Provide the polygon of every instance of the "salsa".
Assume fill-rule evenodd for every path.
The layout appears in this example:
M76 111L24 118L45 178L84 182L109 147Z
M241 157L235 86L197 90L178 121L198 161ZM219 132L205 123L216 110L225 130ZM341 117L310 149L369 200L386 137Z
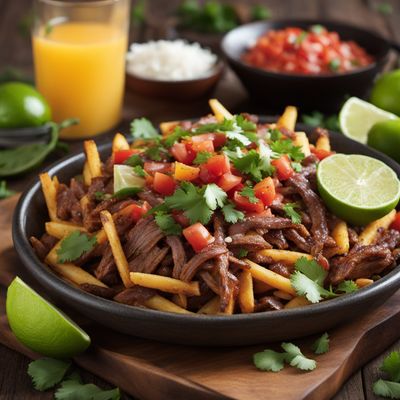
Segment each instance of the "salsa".
M245 62L253 66L270 71L304 74L331 74L347 72L373 63L373 57L366 52L363 48L353 41L342 41L337 32L331 31L320 25L313 25L307 31L297 27L290 27L280 30L271 30L260 36L257 41L242 57Z

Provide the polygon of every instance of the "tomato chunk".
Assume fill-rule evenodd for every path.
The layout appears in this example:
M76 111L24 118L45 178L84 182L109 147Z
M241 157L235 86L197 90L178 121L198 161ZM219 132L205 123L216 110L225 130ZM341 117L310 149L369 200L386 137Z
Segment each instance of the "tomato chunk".
M187 227L190 225L190 221L188 217L181 211L177 211L175 210L173 211L172 212L172 216L177 223L183 227Z
M193 141L191 144L191 148L192 148L194 152L198 153L199 152L208 152L213 153L214 151L214 145L212 140L205 140L199 142Z
M129 158L133 155L138 153L139 152L135 149L130 149L126 150L123 150L115 151L113 155L114 163L115 164L122 164Z
M242 180L242 178L233 174L229 172L227 172L224 174L218 179L217 184L220 187L226 192L236 187Z
M247 197L243 196L238 192L236 191L234 195L233 199L238 208L239 209L243 211L249 212L253 212L258 214L263 212L264 210L264 205L263 203L259 198L256 203L251 203Z
M190 181L194 180L199 176L200 168L198 167L193 167L179 162L175 162L174 178L177 180L182 181Z
M328 157L333 154L334 154L334 152L323 149L311 148L311 151L320 161L327 157Z
M226 141L226 135L223 133L206 133L204 134L196 135L190 138L194 142L199 142L209 140L213 141L213 144L214 148L218 148L224 145Z
M199 252L209 244L214 242L214 237L210 233L205 226L200 223L196 223L184 229L183 230L183 234L186 239L190 244L195 251Z
M224 154L220 154L209 158L205 164L203 164L205 168L209 171L209 173L217 177L221 176L226 173L230 171L230 167L229 160Z
M260 182L255 185L254 188L255 196L261 200L263 202L264 206L270 206L275 198L276 194L275 187L273 180L271 177L267 177Z
M294 171L290 163L290 161L287 155L284 155L279 158L274 160L272 160L271 164L275 167L277 171L277 175L279 180L286 180L290 178L294 173Z
M169 173L172 172L172 165L171 163L153 162L145 162L144 165L144 169L147 173L152 175L157 172L165 173Z
M196 154L190 146L184 143L176 143L171 147L170 152L176 160L182 163L190 165L192 163L196 156Z
M168 196L173 194L175 190L176 186L175 180L172 177L159 172L156 172L154 176L154 180L153 185L154 190L163 195Z
M400 231L400 212L397 212L394 220L391 224L390 227L392 229L396 229L394 230Z
M148 212L151 208L150 204L145 201L142 205L136 204L132 204L132 217L135 222L136 222Z

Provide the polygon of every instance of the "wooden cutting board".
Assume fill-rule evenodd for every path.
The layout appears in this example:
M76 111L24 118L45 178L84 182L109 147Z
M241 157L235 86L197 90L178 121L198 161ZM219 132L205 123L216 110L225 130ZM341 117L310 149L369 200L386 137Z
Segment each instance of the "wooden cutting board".
M91 336L93 344L89 350L75 359L77 364L117 386L128 393L140 399L150 400L165 399L183 400L212 399L233 399L244 400L270 398L277 400L312 399L328 399L333 396L349 376L365 363L380 353L399 337L398 327L400 323L400 290L384 304L372 313L363 316L351 323L337 328L330 332L331 348L328 353L315 357L309 350L315 336L295 341L306 353L317 360L318 366L316 370L306 373L287 367L279 373L267 373L258 371L252 364L252 354L267 347L279 349L279 344L234 348L200 348L159 343L116 333L87 320L63 307ZM11 225L12 213L18 198L14 197L0 202L0 342L7 346L32 358L39 356L20 344L9 329L5 313L5 289L17 273L43 295L45 291L37 284L27 277L12 246L11 235Z

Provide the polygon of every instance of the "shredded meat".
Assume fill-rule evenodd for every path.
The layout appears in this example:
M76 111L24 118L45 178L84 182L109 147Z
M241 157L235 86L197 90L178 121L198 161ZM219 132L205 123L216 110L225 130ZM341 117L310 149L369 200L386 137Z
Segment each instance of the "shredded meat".
M138 193L138 196L141 200L146 201L153 207L154 207L162 203L163 201L163 199L155 195L151 190L145 189Z
M57 217L65 221L71 221L77 224L82 224L82 212L79 200L75 195L74 191L72 190L64 184L59 184L57 191L56 197L57 209Z
M283 306L282 302L275 297L273 296L264 296L257 301L255 305L255 311L258 312L273 310L279 310L283 308Z
M74 194L75 197L80 200L85 194L84 185L80 182L74 178L73 177L70 181L70 188Z
M358 243L358 236L357 232L353 229L348 227L349 244L352 246Z
M288 244L282 232L282 230L272 230L264 234L264 237L268 243L270 243L275 246L279 249L286 249L288 248Z
M239 247L249 251L255 251L265 249L271 249L272 247L261 235L255 234L249 234L245 235L241 234L237 234L232 236L231 237L232 241L227 243L229 248L234 247Z
M158 246L153 246L149 251L142 253L138 254L131 259L128 264L130 271L135 272L153 273L169 251L169 247L165 247L161 248Z
M172 256L174 265L172 275L175 279L179 279L180 274L183 266L186 262L186 253L181 240L178 236L167 236L166 241L172 252Z
M230 264L234 264L233 265L238 267L242 269L249 269L249 265L246 262L231 255L228 256L228 257Z
M121 292L114 297L114 300L118 302L134 306L144 306L145 302L157 294L155 290L138 286L134 286L134 287L126 289Z
M379 238L376 244L381 244L385 246L391 250L393 250L398 247L399 247L400 243L400 232L396 230L392 229L389 229L384 232Z
M95 268L94 273L97 279L98 279L104 283L111 286L120 283L120 278L118 272L111 249L110 245L107 243L106 247L103 252L103 255L97 267Z
M46 233L44 233L40 239L36 239L38 238L32 236L30 239L30 242L36 253L38 257L43 262L47 255L50 251L55 245L58 241L58 239Z
M208 271L201 271L200 274L201 277L207 285L215 294L219 295L220 293L218 283Z
M278 262L269 266L269 269L274 272L283 276L287 278L291 277L290 276L293 272L293 267L291 267L283 263L279 262Z
M100 286L86 283L80 285L80 288L85 291L94 295L104 298L108 299L112 299L117 294L117 290L113 288L105 287Z
M308 253L310 252L311 248L311 246L308 240L301 236L296 230L292 229L288 229L283 231L283 233L286 238L287 239L294 243L299 249Z

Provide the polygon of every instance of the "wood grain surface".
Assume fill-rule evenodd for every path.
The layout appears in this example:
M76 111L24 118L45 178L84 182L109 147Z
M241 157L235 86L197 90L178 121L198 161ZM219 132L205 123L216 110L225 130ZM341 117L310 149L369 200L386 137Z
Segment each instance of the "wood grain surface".
M374 30L387 37L400 43L400 2L396 0L265 0L260 1L271 9L273 18L284 18L288 17L337 19ZM32 76L32 62L28 24L32 9L32 0L0 0L0 72L7 67L17 68ZM51 392L45 393L35 392L32 388L26 370L29 359L5 347L0 345L0 400L17 399L49 399L53 397ZM145 116L158 122L164 119L173 119L197 116L207 111L204 102L199 101L182 104L142 98L127 91L125 99L124 117L126 121L138 116ZM372 392L371 387L378 374L378 367L389 350L400 348L400 340L353 375L335 396L334 400L350 400L377 399ZM228 70L217 89L216 94L230 109L251 111L246 108L248 99L244 90L237 78ZM151 19L160 25L176 6L180 0L148 0ZM16 190L22 190L37 172L37 170L26 176L12 180L8 183ZM106 388L111 388L110 384L89 373L83 372L84 379ZM393 12L389 15L385 16L376 12L376 6L381 3L388 3L392 5ZM145 31L145 39L158 38L161 31L150 28ZM100 142L108 141L111 135L105 135L96 140ZM71 143L71 150L80 149L81 143ZM137 33L133 28L131 39L137 39ZM46 163L53 162L57 157L52 155ZM120 130L127 129L127 123L123 123ZM258 0L246 0L247 3L256 3ZM4 207L0 201L0 215ZM123 398L132 398L125 394Z

